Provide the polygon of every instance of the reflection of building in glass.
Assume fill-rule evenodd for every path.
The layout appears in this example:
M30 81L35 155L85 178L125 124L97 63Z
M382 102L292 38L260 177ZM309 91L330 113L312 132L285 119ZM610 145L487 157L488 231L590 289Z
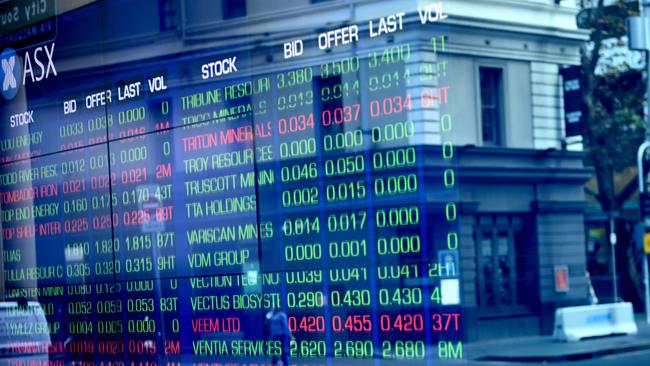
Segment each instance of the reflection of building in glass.
M566 151L563 132L559 67L578 63L578 48L585 36L575 29L575 8L565 2L558 6L550 2L523 1L518 4L496 2L477 5L469 0L444 3L450 15L447 48L435 62L428 63L423 52L422 64L436 70L445 64L450 103L442 108L464 124L454 131L454 143L458 146L462 223L461 271L463 282L463 301L468 310L467 329L469 339L493 337L495 332L532 334L549 331L554 307L586 303L588 296L584 274L586 263L583 253L582 184L589 174L583 167L580 153ZM569 265L570 288L567 293L555 294L553 287L553 265ZM435 115L426 115L419 121L424 127L424 143L440 144L440 132ZM353 16L361 19L367 9L360 3L353 14L341 14L343 18ZM415 36L406 33L395 36L395 43ZM327 9L333 13L345 8L331 3ZM569 149L580 149L580 142L568 145ZM504 326L509 320L513 326Z
M467 331L469 339L485 339L497 336L550 333L554 307L588 303L588 287L585 277L583 213L585 205L582 185L590 174L583 166L581 153L566 150L581 150L580 142L564 140L564 132L559 67L579 63L578 49L585 36L575 28L574 18L576 11L570 4L555 5L551 2L521 2L517 5L494 3L477 5L461 1L449 3L452 27L448 51L443 59L453 66L451 98L467 103L450 103L448 107L467 121L467 127L458 130L460 188L462 207L462 258L461 272L464 283L464 302L469 314ZM564 293L554 292L554 265L568 265L569 289Z
M343 160L332 160L331 166L311 156L334 176L350 172L363 174L368 163L379 171L398 163L412 168L416 150L362 156L355 139L370 139L375 150L417 146L420 181L406 174L378 180L368 174L369 187L347 177L337 179L331 194L325 186L320 197L374 193L365 202L387 208L372 217L346 213L344 204L333 221L325 214L320 221L291 212L269 226L280 208L290 208L299 200L310 200L316 186L310 163L286 173L290 194L274 192L262 179L276 162L264 148L254 152L265 157L251 172L244 179L249 199L237 204L251 208L250 196L269 193L254 212L239 220L246 224L257 223L261 241L249 240L246 247L267 261L260 266L240 266L247 275L216 280L198 275L185 282L202 295L241 281L251 299L265 285L278 283L287 269L292 281L317 282L319 274L295 263L318 259L324 252L338 269L320 272L331 280L329 296L306 285L305 299L288 300L305 304L304 314L313 313L313 307L338 306L333 327L346 328L344 320L368 302L366 288L334 279L374 275L396 280L382 288L375 284L372 301L395 306L382 314L390 317L400 313L402 303L418 296L411 290L432 280L409 275L437 264L440 287L425 290L442 305L460 303L464 306L465 339L475 340L510 335L549 333L554 307L587 303L589 295L585 275L582 185L590 173L583 167L579 141L566 147L563 134L559 66L578 63L578 46L586 37L574 27L574 7L549 1L494 2L451 1L444 6L449 16L442 25L421 28L416 2L392 1L226 1L215 7L213 1L178 0L101 3L101 21L80 11L76 24L61 18L57 50L57 70L81 84L100 74L107 80L94 80L99 95L105 85L122 86L134 81L122 80L132 68L170 67L174 72L152 72L151 77L163 75L169 88L202 86L184 97L180 109L169 111L168 100L155 101L155 108L171 113L173 126L213 120L214 115L185 112L221 100L225 106L217 117L266 111L265 97L273 98L278 111L293 109L314 113L330 137L305 134L304 144L278 151L289 159L311 149L309 137L319 137L324 147L349 153ZM192 161L174 160L172 169L162 164L157 173L161 180L205 170L201 148L212 138L185 140L170 148L170 138L161 133L147 136L149 150L166 157L171 149L185 148ZM367 20L405 11L404 30L351 43L356 23L366 35ZM277 110L261 117L251 117L254 126L238 135L233 120L215 128L226 129L244 147L259 148L247 137L268 138L267 121ZM193 269L218 261L244 262L251 252L219 257L185 251L179 258ZM401 190L411 194L429 216L421 226L418 205L390 211L399 200L381 200ZM298 236L311 231L314 235L279 254L271 233ZM130 268L156 268L156 276L171 272L169 256L158 262L126 260ZM561 294L554 291L554 266L567 264L570 288ZM172 195L163 185L144 188L152 202L163 207ZM303 39L304 55L285 61L284 42ZM312 123L306 115L273 127L293 133ZM191 311L227 306L221 302L192 296ZM157 233L153 241L125 242L121 245L159 247L162 253L169 238ZM352 235L348 228L363 220L380 229L362 229L373 241ZM385 127L360 129L394 112L404 118ZM148 291L177 291L177 283L140 282ZM359 263L376 255L378 269L366 273ZM443 193L448 185L454 188L459 205L450 205ZM188 184L179 190L197 197L203 186ZM198 223L202 205L194 203L186 209ZM369 106L355 126L345 119L357 120L355 106ZM263 301L278 307L285 301L274 293ZM197 248L210 235L187 235ZM146 160L133 149L133 157L124 156L122 163ZM109 244L98 253L109 258L117 250ZM322 37L317 35L343 27L347 33ZM173 331L177 325L169 312L164 325ZM98 113L117 113L117 106L101 106ZM202 75L199 57L213 60ZM332 234L324 240L316 234L326 225ZM310 179L312 185L303 194L298 183ZM413 102L393 97L396 93L413 95ZM339 42L341 46L318 48L320 42ZM415 238L421 227L431 240ZM127 194L121 202L143 203ZM134 19L123 14L158 14ZM67 30L86 25L86 34ZM366 329L368 318L360 317L360 330ZM234 190L224 179L221 191ZM175 222L169 221L162 227L173 231ZM234 88L223 86L241 76ZM111 150L121 152L122 145L111 144ZM149 328L148 317L137 325ZM445 240L445 247L427 247ZM220 92L204 93L209 85ZM338 338L352 340L343 330ZM205 210L222 210L216 203ZM393 237L406 238L393 246ZM453 279L460 276L460 292ZM112 277L110 268L99 273ZM393 226L391 220L410 224ZM444 228L455 234L442 236ZM209 325L196 323L196 330ZM364 347L363 356L373 355Z

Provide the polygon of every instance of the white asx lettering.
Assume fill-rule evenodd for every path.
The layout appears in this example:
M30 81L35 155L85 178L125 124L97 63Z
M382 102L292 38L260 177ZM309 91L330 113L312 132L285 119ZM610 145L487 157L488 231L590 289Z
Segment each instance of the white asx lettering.
M24 59L23 85L25 85L28 76L28 74L32 83L48 78L50 75L50 71L55 77L57 73L54 63L53 58L55 43L52 43L48 49L47 45L37 47L33 52L33 58L35 63L40 71L39 73L35 73L32 64L32 57L29 52L25 52ZM44 65L39 56L44 52L46 59L46 65Z

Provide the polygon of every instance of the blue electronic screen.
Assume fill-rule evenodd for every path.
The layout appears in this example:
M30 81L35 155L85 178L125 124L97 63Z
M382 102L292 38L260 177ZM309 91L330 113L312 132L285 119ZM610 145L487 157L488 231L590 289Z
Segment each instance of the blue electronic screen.
M55 15L56 34L41 43L17 46L12 65L21 68L13 99L4 94L1 106L0 161L4 286L7 297L37 301L47 323L17 319L3 329L15 354L45 353L49 362L85 361L95 365L250 364L286 357L307 364L336 363L336 359L421 360L434 361L462 358L463 312L461 305L458 182L453 132L460 122L447 111L450 87L446 82L447 62L437 56L447 51L444 13L428 13L413 3L354 24L302 30L294 36L247 16L199 42L187 37L178 48L165 43L176 32L155 35L153 44L118 37L125 32L147 38L137 30L158 14L146 10L166 2L145 1L135 6L140 14L115 15L129 8L124 1L99 1ZM278 316L289 332L275 330ZM267 17L285 18L289 9ZM34 333L49 341L34 344Z

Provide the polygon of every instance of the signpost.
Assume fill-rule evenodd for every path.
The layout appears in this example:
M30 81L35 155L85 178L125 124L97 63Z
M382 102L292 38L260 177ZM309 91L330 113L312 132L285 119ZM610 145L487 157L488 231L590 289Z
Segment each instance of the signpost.
M554 268L554 272L555 292L560 293L567 293L570 288L569 284L568 265L555 265Z

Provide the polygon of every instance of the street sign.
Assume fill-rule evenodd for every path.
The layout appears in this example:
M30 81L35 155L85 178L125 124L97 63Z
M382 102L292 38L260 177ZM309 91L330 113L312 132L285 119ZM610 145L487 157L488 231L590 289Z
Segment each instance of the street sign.
M450 278L446 279L441 279L440 283L441 305L456 305L460 304L460 290L459 279L455 278Z
M438 250L438 256L439 264L441 272L440 273L440 277L454 277L458 276L459 264L458 251L452 250Z
M634 50L638 50L645 51L650 49L650 23L647 17L630 17L626 19L627 24L628 40L628 45L629 49Z
M569 284L568 265L554 265L555 292L560 293L564 293L568 292L570 288Z
M583 76L583 70L581 66L571 66L560 70L563 80L564 103L565 125L565 133L566 137L575 136L581 136L586 122L586 109L582 98Z
M57 34L57 5L64 2L53 0L26 1L24 0L8 0L0 2L0 13L2 17L0 40L0 48L9 45L15 49L21 49L33 45L50 41L55 39ZM72 5L67 4L64 8L70 8Z

